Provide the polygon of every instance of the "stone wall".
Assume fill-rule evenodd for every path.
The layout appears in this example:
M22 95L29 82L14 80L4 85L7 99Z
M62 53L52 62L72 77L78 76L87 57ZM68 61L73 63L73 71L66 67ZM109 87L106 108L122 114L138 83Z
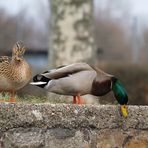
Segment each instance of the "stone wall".
M50 0L51 11L50 26L50 32L49 36L50 40L49 59L49 64L52 66L58 66L65 65L76 62L81 61L85 61L93 57L94 49L95 49L93 33L93 0Z
M128 106L129 117L125 118L120 115L119 106L105 105L93 106L95 105L81 105L59 104L35 104L13 103L0 103L0 148L65 148L123 148L121 147L130 148L148 148L148 106Z

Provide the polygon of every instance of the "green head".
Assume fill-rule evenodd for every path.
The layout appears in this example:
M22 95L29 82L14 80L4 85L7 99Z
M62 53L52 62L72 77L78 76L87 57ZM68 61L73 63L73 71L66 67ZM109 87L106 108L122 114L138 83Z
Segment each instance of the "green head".
M116 78L114 76L112 79L112 90L114 94L115 97L120 105L126 105L128 101L128 97L125 89L121 82Z
M128 101L128 97L125 89L121 82L116 78L114 76L112 79L112 90L114 94L114 95L118 102L121 106L121 112L124 117L127 117L128 113L127 112L126 105Z

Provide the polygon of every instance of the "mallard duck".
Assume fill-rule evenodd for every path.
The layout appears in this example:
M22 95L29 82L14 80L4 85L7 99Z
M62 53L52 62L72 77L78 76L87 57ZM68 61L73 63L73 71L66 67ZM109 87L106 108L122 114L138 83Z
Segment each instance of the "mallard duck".
M116 99L121 106L121 109L122 115L126 117L127 115L126 105L128 101L128 97L126 92L125 89L120 81L115 76L108 74L101 70L89 65L85 63L77 63L47 71L43 73L35 75L33 78L33 82L29 83L45 89L46 89L50 92L51 92L63 95L68 95L73 96L73 103L77 103L80 104L81 100L80 96L83 95L90 94L96 96L102 96L106 94L112 90Z
M11 94L9 101L12 102L14 102L14 98L15 92L23 87L28 83L31 78L31 69L29 65L23 57L24 51L25 53L26 48L22 42L20 41L21 42L16 42L12 49L12 57L5 56L1 56L0 59L0 89L1 93L3 91L10 92Z

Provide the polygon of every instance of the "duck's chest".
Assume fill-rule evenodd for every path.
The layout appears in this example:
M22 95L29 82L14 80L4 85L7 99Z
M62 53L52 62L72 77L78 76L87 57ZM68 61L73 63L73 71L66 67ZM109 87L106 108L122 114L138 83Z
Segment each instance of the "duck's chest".
M24 85L30 80L31 76L31 71L30 66L26 63L22 63L24 64L19 65L15 68L13 69L15 70L12 70L11 78L10 81L11 81L13 86L16 87L22 87Z
M111 81L109 80L104 80L102 81L94 81L92 85L92 90L91 91L92 95L98 96L102 96L106 94L110 91L111 91Z
M11 87L11 81L10 83L9 79L2 75L0 77L0 91L9 90L13 87Z

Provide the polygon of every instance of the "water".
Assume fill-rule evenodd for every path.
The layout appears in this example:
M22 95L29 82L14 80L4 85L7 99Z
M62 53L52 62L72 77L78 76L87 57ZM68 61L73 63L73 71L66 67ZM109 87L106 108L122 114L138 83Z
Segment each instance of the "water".
M47 67L49 65L48 62L48 55L42 54L32 55L34 54L28 54L30 55L25 55L24 57L31 66L36 68L40 68Z

